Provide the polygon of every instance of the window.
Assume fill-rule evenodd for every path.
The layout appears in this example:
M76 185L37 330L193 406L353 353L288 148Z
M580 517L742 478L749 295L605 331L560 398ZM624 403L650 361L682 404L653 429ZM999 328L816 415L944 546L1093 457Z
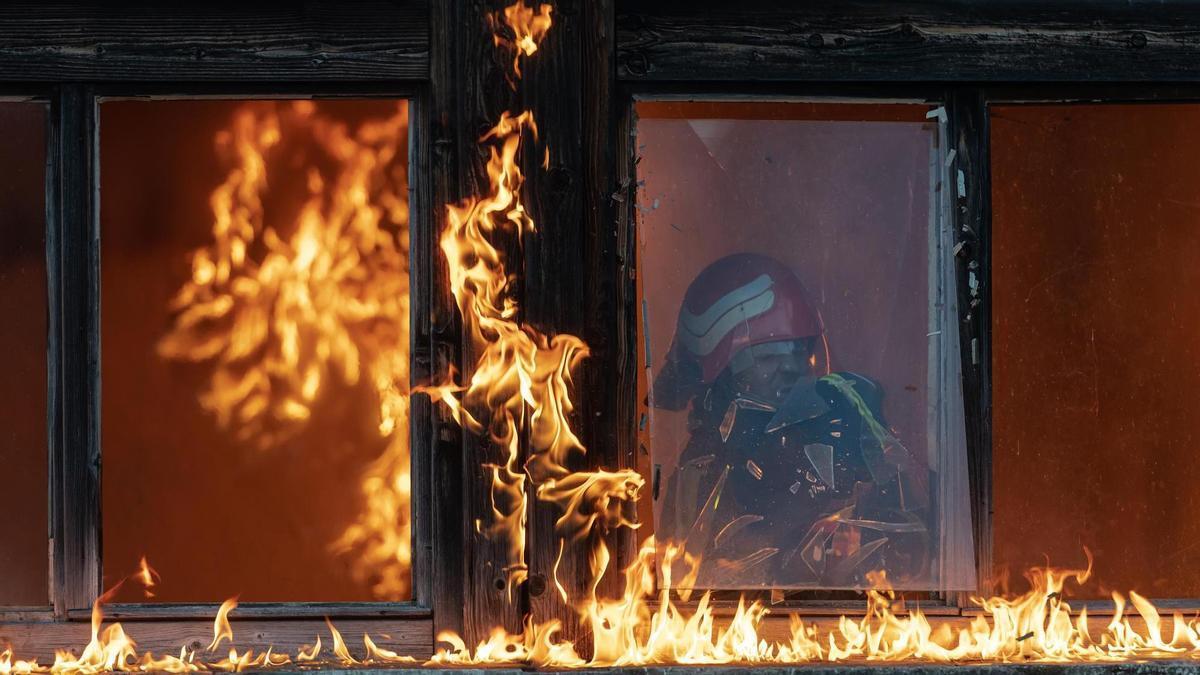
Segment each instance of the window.
M6 519L4 543L0 550L0 606L46 606L48 602L47 490L49 483L47 472L46 344L47 326L46 302L45 189L45 121L47 109L43 103L0 102L0 126L7 130L7 142L0 144L0 215L0 316L4 317L0 341L8 360L0 377L0 464L6 501L22 515Z
M1195 290L1200 279L1200 202L1196 198L1200 136L1194 124L1200 107L1194 104L1091 104L1087 105L1004 105L991 108L992 214L994 551L1000 578L1049 559L1060 564L1082 564L1084 546L1096 557L1095 575L1081 594L1105 600L1114 589L1160 598L1200 598L1200 584L1193 573L1200 553L1192 544L1200 533L1190 515L1198 503L1195 488L1200 472L1196 455L1200 376L1200 297Z
M410 479L407 399L409 357L407 103L376 99L311 101L105 101L100 107L102 291L103 537L106 586L137 568L143 555L160 574L154 602L210 602L239 594L242 601L393 601L411 598ZM142 591L130 585L118 599L141 601Z
M939 109L919 104L711 103L638 103L638 275L648 421L642 442L648 449L654 499L653 528L658 539L677 542L702 559L696 586L710 588L854 589L878 583L880 570L898 590L970 589L975 587L950 248Z

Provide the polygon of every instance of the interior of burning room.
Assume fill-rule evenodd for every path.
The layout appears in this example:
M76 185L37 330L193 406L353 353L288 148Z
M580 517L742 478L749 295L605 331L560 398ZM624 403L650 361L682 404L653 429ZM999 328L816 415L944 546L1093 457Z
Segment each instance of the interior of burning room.
M392 601L410 598L407 409L395 402L408 388L407 105L403 100L113 101L100 105L103 392L103 533L105 584L112 585L147 557L160 575L153 602L208 602L238 595L242 601ZM142 602L142 591L129 585L113 600Z

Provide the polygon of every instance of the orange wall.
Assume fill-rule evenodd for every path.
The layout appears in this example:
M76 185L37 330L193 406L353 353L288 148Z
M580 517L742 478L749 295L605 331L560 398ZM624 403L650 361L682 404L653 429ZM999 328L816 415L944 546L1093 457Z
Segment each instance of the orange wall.
M1096 555L1096 581L1085 594L1107 598L1107 589L1131 590L1158 597L1200 597L1200 523L1194 513L1200 502L1200 422L1200 106L1192 105L1062 105L994 108L992 114L994 471L996 563L1014 573L1048 559L1059 565L1082 564L1084 545Z
M0 266L0 346L6 358L0 373L0 488L6 513L0 539L0 605L36 606L48 604L47 465L46 354L46 315L47 301L44 234L45 230L45 106L38 104L0 102L0 127L6 131L5 143L0 143Z

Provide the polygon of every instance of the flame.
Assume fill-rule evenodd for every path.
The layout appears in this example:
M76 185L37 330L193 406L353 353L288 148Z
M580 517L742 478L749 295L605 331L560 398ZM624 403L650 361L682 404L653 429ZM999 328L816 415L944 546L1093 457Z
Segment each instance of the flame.
M824 630L793 615L790 619L790 634L787 642L768 642L758 631L770 610L759 602L740 601L732 618L720 622L714 614L709 593L702 594L693 612L686 612L674 603L671 586L672 563L682 561L690 576L700 563L669 543L658 564L663 584L656 588L655 562L657 549L652 536L642 546L637 560L625 571L625 593L618 599L587 603L586 623L593 635L595 652L590 660L581 660L569 641L554 642L559 622L528 623L520 635L511 635L498 628L472 651L455 634L441 633L437 640L450 646L439 651L430 662L448 664L527 663L540 667L612 667L660 664L729 664L838 662L852 660L899 662L1002 662L1119 661L1154 658L1200 658L1200 619L1186 620L1177 612L1173 617L1169 640L1156 607L1137 593L1129 597L1145 629L1140 631L1123 613L1125 597L1113 594L1118 609L1101 636L1092 638L1085 609L1074 615L1063 594L1066 582L1085 583L1091 568L1073 571L1039 567L1029 571L1030 590L1016 598L972 598L984 613L957 629L948 621L934 627L918 609L899 614L897 599L881 572L874 580L879 588L867 592L868 608L862 617L842 616Z
M141 556L138 572L135 573L139 581L143 584L144 590L144 594L146 598L153 598L155 595L151 590L161 578L157 571L150 567L145 556Z
M353 554L353 573L380 599L403 599L410 593L410 467L408 446L409 312L407 233L408 214L403 162L392 162L402 153L408 124L407 106L401 105L392 117L362 124L354 131L320 114L311 100L287 104L247 103L236 109L231 127L217 135L218 150L232 159L228 177L211 193L212 243L192 253L192 275L173 298L174 326L158 343L159 353L166 358L211 364L212 374L199 403L238 439L262 449L275 447L302 431L325 384L334 379L351 386L365 376L379 400L379 430L388 445L362 476L362 513L332 546L339 552ZM264 210L263 199L274 165L272 150L295 138L309 139L333 163L334 169L305 168L308 194L293 223L275 223Z
M343 639L341 633L337 630L329 619L325 617L325 622L331 633L332 637L332 651L337 658L344 664L349 665L359 664L360 662L353 657L349 652Z
M270 648L256 656L251 649L239 654L236 649L231 647L227 657L220 661L208 664L212 669L231 672L242 672L247 670L282 666L292 662L289 656L280 654L274 654Z
M23 675L34 672L41 672L36 660L16 660L10 647L0 651L0 675Z
M415 663L416 659L412 657L400 655L394 651L378 647L368 634L364 633L363 638L364 644L366 651L365 663Z
M43 667L35 660L18 660L10 646L0 651L0 675L25 675L35 673L51 673L57 675L94 675L117 672L163 672L180 673L221 671L232 672L276 668L293 663L311 663L325 665L317 660L321 652L321 637L317 636L314 645L299 648L294 659L287 654L277 653L270 647L257 654L251 649L240 651L231 646L226 656L214 661L199 660L195 651L183 645L177 655L156 655L148 651L138 657L136 644L119 622L104 627L102 607L114 597L126 581L135 580L152 584L158 582L158 576L143 558L137 571L117 583L95 600L91 613L91 639L78 656L70 650L57 650L53 665ZM411 663L416 659L377 646L367 634L362 634L368 659L362 663L351 656L339 631L326 619L327 624L333 636L333 650L337 665L344 666L366 663ZM214 651L224 639L233 642L233 632L227 616L237 605L236 599L232 598L222 603L214 620L214 639L206 651Z
M552 25L551 13L552 7L548 4L540 4L536 10L525 5L524 0L517 1L491 17L495 29L493 39L496 46L504 46L513 50L512 70L515 78L519 79L522 75L520 67L520 59L522 55L526 57L532 56L538 49L540 43ZM511 32L511 38L507 33L500 30L501 24Z
M321 650L322 646L319 634L311 647L306 645L298 650L296 660L298 662L308 662L315 661Z
M233 633L232 628L228 620L228 614L238 606L236 597L225 600L219 608L213 624L213 641L207 646L207 651L214 651L223 639L233 642Z

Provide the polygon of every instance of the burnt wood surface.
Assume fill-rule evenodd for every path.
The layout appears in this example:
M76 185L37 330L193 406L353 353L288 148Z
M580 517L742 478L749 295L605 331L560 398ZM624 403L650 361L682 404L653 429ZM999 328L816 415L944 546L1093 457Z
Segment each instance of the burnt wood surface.
M236 615L243 618L318 618L374 619L378 618L415 619L429 618L432 611L413 602L255 602L241 603L237 606ZM211 622L218 612L221 603L115 603L102 605L105 620L205 619ZM72 610L67 615L72 620L86 620L90 618L91 608Z
M617 9L618 77L629 80L800 81L1200 81L1200 4L1183 0L1142 1L929 0L810 2L790 0L747 0L732 2L713 0L667 1L619 0Z
M304 2L245 2L161 3L148 1L92 2L81 0L25 0L0 4L0 80L91 81L148 80L255 80L269 82L293 80L369 80L426 79L429 66L429 0L311 0Z
M96 106L89 87L65 84L53 99L48 137L47 212L48 328L48 432L51 462L50 534L51 538L51 596L56 613L63 616L69 609L87 608L98 593L101 576L100 497L99 232L95 178L97 153Z
M502 461L504 451L472 433L462 432L440 404L434 408L433 492L437 505L433 514L434 550L433 602L436 631L449 629L461 633L469 646L486 637L494 625L519 633L524 610L520 589L510 598L505 587L506 550L503 542L489 540L473 528L476 519L486 523L490 517L490 477L483 465ZM433 240L446 228L446 206L486 191L486 154L478 144L479 137L499 119L500 112L511 104L511 91L503 76L503 59L497 58L486 16L501 4L474 0L447 0L432 3L431 126L428 130L433 153L431 157ZM430 263L433 361L435 377L445 374L451 364L461 368L460 381L468 380L479 353L465 341L455 301L450 294L446 263L434 240Z
M614 423L615 402L620 394L613 365L617 358L611 333L618 310L613 289L615 231L609 201L611 190L611 117L614 42L611 0L559 0L554 3L553 24L537 54L523 62L524 79L517 83L522 106L533 111L540 131L539 151L526 153L526 203L539 228L523 242L525 320L546 335L572 334L586 341L592 354L577 367L571 396L576 408L570 422L588 452L570 459L567 467L573 471L617 468L617 439L624 431ZM527 590L531 611L538 621L556 619L563 623L563 634L583 653L590 653L590 633L582 629L577 612L556 591L553 569L561 546L554 522L562 515L559 506L532 499L529 523L528 556L531 577ZM587 540L565 543L557 577L573 604L590 592L589 550L604 533L596 529ZM615 556L605 583L619 577ZM549 168L542 168L543 148L548 148Z

